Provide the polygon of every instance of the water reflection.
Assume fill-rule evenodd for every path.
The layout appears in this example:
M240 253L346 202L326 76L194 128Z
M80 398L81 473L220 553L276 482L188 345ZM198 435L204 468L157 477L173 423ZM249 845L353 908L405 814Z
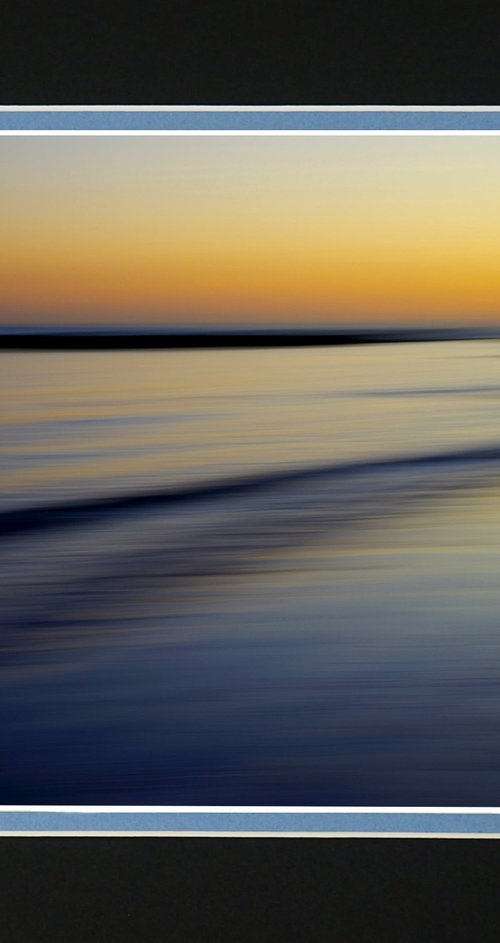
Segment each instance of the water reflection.
M14 434L2 447L23 472L7 471L4 525L12 514L58 505L34 529L6 529L2 547L2 713L0 745L10 761L1 778L2 803L45 803L497 805L500 645L498 633L500 539L498 423L492 410L494 374L476 354L492 349L480 342L346 350L272 351L225 353L57 355L48 380L46 355L13 355L6 378L13 404L9 421ZM136 497L161 489L188 487L185 499L143 504ZM87 456L87 467L71 454L71 436ZM109 430L96 449L95 418ZM203 493L202 482L225 483L216 493ZM158 416L162 419L142 426L133 416ZM248 482L243 490L231 486L243 472ZM130 464L117 457L118 442L129 455ZM428 391L405 399L403 389Z

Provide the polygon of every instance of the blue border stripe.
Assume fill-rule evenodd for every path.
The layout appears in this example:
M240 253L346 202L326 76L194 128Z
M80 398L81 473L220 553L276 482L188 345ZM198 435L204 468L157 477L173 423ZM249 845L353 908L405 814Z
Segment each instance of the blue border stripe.
M251 834L256 832L291 833L310 832L345 833L373 832L379 834L399 832L419 834L471 834L500 835L500 815L475 813L288 813L233 813L229 812L189 813L120 813L2 812L0 816L0 831L18 832L25 831L79 831L83 832L102 831L116 832L125 831L155 832L160 831L190 832L194 831L217 832L245 832Z
M461 130L483 131L500 130L500 112L390 112L386 111L368 112L264 112L260 111L244 112L235 110L222 112L192 111L147 111L143 112L109 111L73 111L69 112L49 111L0 112L0 130L87 130L142 131L174 130L181 131L194 130L207 131L236 130L245 131L266 130L297 131L320 130Z

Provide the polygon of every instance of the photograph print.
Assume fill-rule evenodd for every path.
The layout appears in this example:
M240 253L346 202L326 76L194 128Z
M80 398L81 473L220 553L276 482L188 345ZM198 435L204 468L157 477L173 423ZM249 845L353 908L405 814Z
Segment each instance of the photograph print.
M0 265L1 509L0 804L252 807L496 806L500 792L500 652L500 137L482 135L247 134L3 136L0 143Z

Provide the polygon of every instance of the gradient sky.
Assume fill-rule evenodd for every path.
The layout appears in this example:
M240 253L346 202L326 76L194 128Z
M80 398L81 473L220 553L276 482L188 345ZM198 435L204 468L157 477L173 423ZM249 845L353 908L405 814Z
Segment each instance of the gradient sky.
M243 324L455 324L500 323L500 138L496 137L113 137L12 137L0 139L0 203L3 223L0 234L0 319L3 324Z

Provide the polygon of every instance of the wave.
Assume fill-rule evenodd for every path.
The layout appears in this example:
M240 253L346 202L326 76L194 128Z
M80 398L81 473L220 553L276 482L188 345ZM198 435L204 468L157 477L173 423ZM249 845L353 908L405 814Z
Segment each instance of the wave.
M302 550L327 542L331 552L344 550L348 536L373 525L385 527L390 520L448 500L449 495L490 482L500 473L500 448L488 447L356 462L269 473L196 486L4 513L0 519L4 534L47 529L47 538L9 543L3 553L4 582L0 600L4 628L0 637L0 648L3 666L50 664L53 657L76 657L80 645L99 644L110 638L128 644L144 644L143 615L154 610L162 631L176 623L178 615L212 593L229 593L231 583L258 573L285 573L303 558ZM87 523L104 525L96 532L94 526L69 533L50 529ZM153 514L128 515L129 509L153 509Z
M496 394L500 393L500 385L487 385L455 387L413 388L403 388L387 390L371 390L359 392L355 395L365 397L394 397L398 398L403 397L438 396L478 394Z
M11 509L0 512L0 535L4 537L21 533L89 524L96 520L102 522L106 516L115 516L129 512L159 508L262 493L269 489L296 484L318 483L323 480L347 479L352 477L437 468L442 466L457 469L472 465L480 468L500 465L500 447L490 445L482 447L355 461L263 472L250 476L241 476L144 492L136 492Z

